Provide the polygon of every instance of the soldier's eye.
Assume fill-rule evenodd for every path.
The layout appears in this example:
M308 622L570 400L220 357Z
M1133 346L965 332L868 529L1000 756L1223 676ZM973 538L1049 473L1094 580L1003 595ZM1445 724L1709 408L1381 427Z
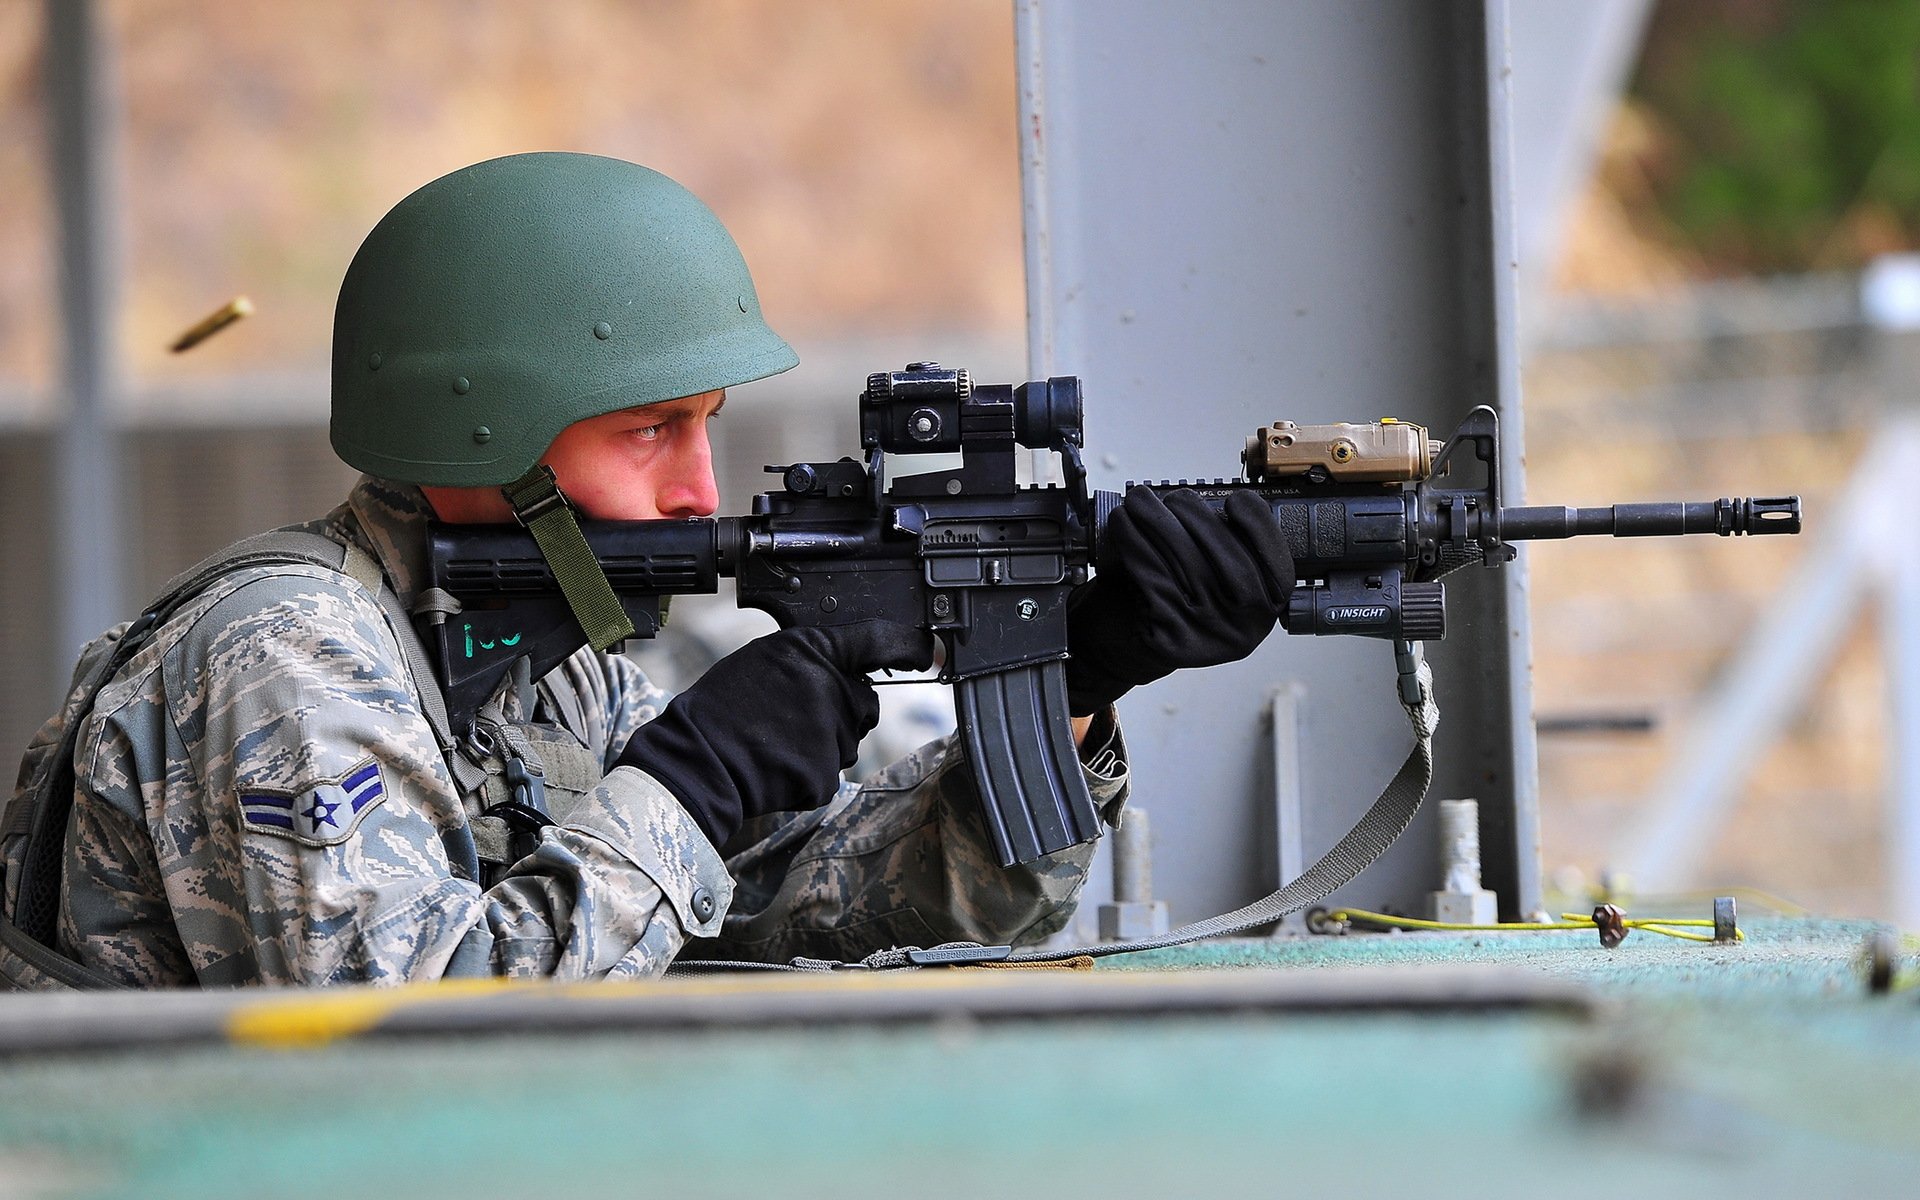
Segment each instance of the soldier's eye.
M657 440L661 435L665 427L664 423L650 425L637 428L632 431L637 438L643 441L650 441Z

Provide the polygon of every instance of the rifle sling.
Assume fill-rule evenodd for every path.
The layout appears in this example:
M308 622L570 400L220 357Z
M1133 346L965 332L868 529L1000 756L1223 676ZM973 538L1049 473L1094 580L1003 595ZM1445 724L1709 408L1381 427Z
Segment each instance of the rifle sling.
M633 635L636 630L579 527L579 523L550 466L536 465L518 480L500 489L520 521L534 538L570 608L594 649L599 652Z
M1414 745L1396 774L1360 821L1315 863L1294 880L1265 897L1231 912L1188 924L1157 937L1126 942L1102 943L1069 949L1015 953L1006 961L1024 963L1052 962L1079 957L1101 957L1170 947L1213 937L1229 936L1275 922L1317 902L1350 881L1388 849L1408 827L1425 797L1432 779L1431 740L1439 718L1428 665L1419 662L1420 700L1403 705L1415 733Z

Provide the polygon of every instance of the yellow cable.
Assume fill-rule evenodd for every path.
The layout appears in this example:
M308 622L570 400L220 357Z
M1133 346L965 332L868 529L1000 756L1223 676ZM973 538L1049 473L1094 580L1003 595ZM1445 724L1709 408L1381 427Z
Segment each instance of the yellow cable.
M1627 918L1626 923L1631 926L1637 923L1644 924L1654 924L1678 927L1711 927L1716 923L1710 919L1690 918ZM1592 917L1577 913L1561 913L1561 920L1592 924Z
M1682 932L1675 927L1714 927L1715 923L1712 919L1687 918L1628 918L1623 920L1624 926L1630 929L1642 929L1680 939L1712 943L1715 939L1711 936ZM1562 913L1562 920L1581 922L1590 927L1593 923L1591 919L1580 914ZM1735 940L1744 940L1744 932L1736 927Z
M1395 927L1444 931L1501 932L1514 931L1544 931L1593 929L1595 925L1591 917L1582 914L1562 913L1560 921L1543 923L1517 922L1482 924L1443 922L1398 916L1350 908L1340 908L1327 913L1328 920L1358 921ZM1641 929L1673 938L1710 943L1714 941L1711 936L1685 932L1675 926L1713 928L1713 920L1692 918L1627 918L1623 923L1628 929ZM1744 941L1744 932L1736 929L1735 938Z
M1711 943L1716 940L1710 935L1691 933L1662 927L1661 923L1653 921L1640 922L1636 921L1627 921L1626 927L1632 929L1643 929L1649 932L1656 933L1675 938L1705 943ZM1736 928L1735 935L1737 940L1743 940L1743 936Z
M1590 928L1592 923L1510 923L1476 924L1443 922L1395 916L1356 909L1342 908L1328 912L1327 918L1335 921L1356 920L1410 928L1449 931L1558 930Z

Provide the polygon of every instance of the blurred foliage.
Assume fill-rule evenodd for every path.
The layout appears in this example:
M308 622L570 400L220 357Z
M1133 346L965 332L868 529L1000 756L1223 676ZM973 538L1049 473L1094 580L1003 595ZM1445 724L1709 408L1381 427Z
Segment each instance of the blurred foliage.
M1852 266L1878 254L1920 245L1920 3L1915 0L1661 0L1651 19L1645 52L1629 93L1655 130L1642 161L1653 202L1672 236L1714 273L1769 272Z

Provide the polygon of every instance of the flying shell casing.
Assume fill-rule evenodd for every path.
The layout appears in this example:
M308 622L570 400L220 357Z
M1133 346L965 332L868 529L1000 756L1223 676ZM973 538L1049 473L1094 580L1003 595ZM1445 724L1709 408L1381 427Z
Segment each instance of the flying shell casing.
M1290 421L1278 421L1249 437L1242 457L1249 481L1257 482L1308 475L1358 482L1397 482L1423 480L1429 473L1439 444L1428 439L1425 427L1390 419L1373 422L1300 425Z
M170 351L177 354L193 348L227 327L253 313L254 307L249 297L241 294L201 320L177 337L169 347Z

